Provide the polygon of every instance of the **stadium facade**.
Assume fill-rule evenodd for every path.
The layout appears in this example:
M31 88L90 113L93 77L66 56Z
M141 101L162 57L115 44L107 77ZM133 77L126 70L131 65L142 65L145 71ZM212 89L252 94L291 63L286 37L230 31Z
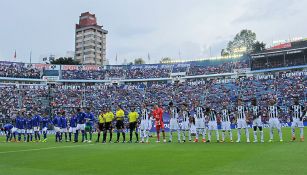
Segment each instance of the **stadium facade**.
M283 43L261 52L251 54L251 66L252 70L256 70L272 68L287 67L303 65L307 65L307 42L306 40L302 40L300 41L284 43Z
M16 110L25 107L31 109L34 104L45 110L57 111L60 107L70 111L77 107L92 106L97 114L102 106L106 104L110 105L120 103L124 106L133 104L138 106L144 101L166 105L172 99L178 100L178 102L199 100L203 103L218 107L222 100L226 99L234 105L237 98L242 98L247 101L252 97L258 97L265 105L265 101L273 96L278 99L278 103L285 107L289 105L293 96L298 96L302 102L306 101L307 93L306 88L307 84L307 70L305 41L300 43L292 43L291 47L260 52L238 58L204 61L193 61L184 63L164 64L126 65L68 65L34 64L6 62L0 62L0 87L4 101L2 106L8 106L13 105L12 109ZM259 61L272 63L271 59L276 60L275 66L267 66L263 63L258 65ZM12 112L10 107L1 108L1 114L8 114Z

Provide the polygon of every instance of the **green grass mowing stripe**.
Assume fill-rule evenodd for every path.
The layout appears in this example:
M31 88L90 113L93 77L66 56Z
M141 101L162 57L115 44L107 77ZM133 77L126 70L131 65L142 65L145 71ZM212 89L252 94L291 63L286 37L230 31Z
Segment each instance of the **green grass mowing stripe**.
M46 150L54 149L65 148L71 148L81 146L85 146L83 145L82 145L78 144L80 145L62 146L49 147L38 148L26 149L22 150L8 151L3 151L1 152L0 150L0 154L16 153L25 152L41 151Z

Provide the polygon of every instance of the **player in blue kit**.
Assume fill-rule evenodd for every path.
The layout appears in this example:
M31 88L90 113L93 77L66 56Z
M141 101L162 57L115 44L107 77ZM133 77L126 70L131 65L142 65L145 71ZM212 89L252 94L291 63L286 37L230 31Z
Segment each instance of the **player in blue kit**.
M59 111L56 116L54 118L52 122L54 126L54 129L56 133L55 141L58 142L62 141L61 140L61 136L60 138L61 135L60 135L62 123L61 122L61 116L60 118L61 113Z
M33 116L32 119L33 128L35 141L37 142L40 141L40 130L41 116L37 114Z
M62 142L63 138L63 133L65 137L65 141L67 142L68 141L67 138L67 127L68 127L67 123L67 119L65 115L65 111L62 112L61 121L61 134L60 137Z
M21 140L21 135L23 135L24 139L24 141L26 141L26 137L25 132L26 121L24 117L25 115L23 109L22 112L21 110L16 118L16 125L18 136L18 142L22 141Z
M74 142L78 142L78 134L80 130L82 134L82 142L85 142L84 137L85 139L85 123L86 121L85 116L86 116L84 112L81 111L81 108L79 108L78 107L76 116L77 120L77 125L75 137Z
M27 114L26 123L26 130L27 138L27 142L32 142L33 136L33 123L32 118L30 112Z
M12 124L8 123L9 124L5 124L1 130L5 132L6 136L6 142L10 142L10 139L12 134L12 130L14 126Z
M86 122L85 127L85 142L90 142L88 143L92 142L92 137L93 127L96 120L95 119L94 115L90 112L90 108L87 108L85 114L85 118ZM87 131L89 134L89 141L87 138Z
M48 125L51 124L51 121L49 117L47 111L43 116L41 120L42 128L43 138L42 142L47 142L47 135Z
M75 136L76 134L77 120L77 119L76 115L73 115L69 120L69 140L71 143L72 137L72 132Z

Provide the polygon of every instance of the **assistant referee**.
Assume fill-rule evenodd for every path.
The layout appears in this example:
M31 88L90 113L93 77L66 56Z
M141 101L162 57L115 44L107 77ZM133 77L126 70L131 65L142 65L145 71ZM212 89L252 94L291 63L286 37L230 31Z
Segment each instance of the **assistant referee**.
M108 132L109 130L110 136L109 142L111 143L112 141L112 122L114 118L114 115L110 107L109 108L108 106L107 111L104 117L105 121L105 125L103 138L103 143L106 143L107 130Z
M124 119L125 113L123 109L122 109L120 105L117 106L116 116L115 117L116 121L117 137L117 141L115 142L119 143L120 133L122 133L123 139L123 143L125 143L125 139L124 124Z
M136 142L137 144L139 140L138 135L137 129L136 131L137 124L137 120L139 116L140 115L136 112L134 106L133 108L132 106L131 111L128 115L129 121L130 136L130 140L129 143L132 143L132 135L134 130L136 130L135 132L136 138L137 139Z
M105 117L104 117L106 113L106 109L104 108L101 112L99 116L98 117L98 136L96 142L99 142L100 136L102 131L104 134L105 126Z

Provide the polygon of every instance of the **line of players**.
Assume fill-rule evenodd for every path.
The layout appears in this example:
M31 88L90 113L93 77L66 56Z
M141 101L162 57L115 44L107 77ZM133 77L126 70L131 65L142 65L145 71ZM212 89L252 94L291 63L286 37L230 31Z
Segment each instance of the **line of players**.
M76 115L74 115L70 118L66 118L65 111L56 112L58 113L51 119L48 115L48 113L43 114L43 116L37 115L39 114L32 115L30 111L26 113L24 109L20 110L16 118L11 123L5 124L2 130L4 130L6 134L6 142L12 141L15 142L22 142L20 141L29 142L47 142L47 134L49 125L52 125L56 134L55 133L56 142L68 141L72 141L72 136L74 133L74 141L78 142L78 137L79 129L82 133L82 137L83 141L87 141L88 132L89 134L89 142L92 138L92 129L95 122L95 118L88 107L85 112L81 112L81 108L77 108ZM41 132L43 135L43 139L41 139ZM32 138L34 133L34 139ZM42 130L39 129L42 128Z
M181 112L179 108L173 106L173 103L170 103L169 108L171 118L170 121L170 138L169 142L172 142L172 138L173 132L177 132L178 136L178 142L180 142L181 131L183 134L183 141L185 142L186 133L191 141L191 135L195 135L194 143L199 141L199 135L202 135L202 142L211 142L212 136L212 132L216 133L217 142L224 142L226 133L227 131L229 134L230 141L233 142L233 138L231 128L231 123L237 123L237 142L241 142L241 129L245 130L246 137L248 144L250 141L250 136L248 127L248 123L252 123L254 134L254 142L258 142L257 130L259 129L260 135L260 142L264 142L263 125L263 120L268 121L270 132L270 137L269 142L273 142L273 129L275 128L278 130L280 143L283 141L280 118L281 108L276 105L276 101L273 99L270 100L264 116L264 111L257 103L256 97L251 100L251 106L249 107L244 106L242 100L238 99L237 106L233 113L227 108L228 104L227 102L222 102L222 109L218 112L209 107L205 108L196 103L196 107L194 109L194 117L191 117L187 108L187 105L183 105ZM304 106L299 104L298 98L294 98L293 104L289 109L291 117L289 119L292 123L291 128L292 136L291 141L295 140L295 129L297 126L300 130L300 140L304 142L304 127L303 120L307 114ZM221 123L222 139L219 138L218 123ZM232 113L235 117L231 120L230 116ZM208 131L208 140L206 140L206 135ZM183 117L179 117L180 112ZM266 118L261 118L266 115Z
M32 142L34 133L34 141L38 141L47 142L47 131L48 125L52 124L56 133L56 142L68 141L78 142L79 134L81 132L82 142L91 142L94 126L98 133L97 141L98 143L102 132L103 134L102 142L106 143L107 132L109 132L109 142L112 142L112 136L113 128L117 129L117 137L116 142L119 142L121 133L123 138L122 142L126 142L126 128L130 129L130 137L129 142L132 142L132 136L134 131L136 136L136 142L139 142L139 133L140 131L141 142L149 142L149 136L152 125L152 120L154 120L157 133L157 142L160 142L160 130L162 130L163 137L163 141L166 142L164 129L163 114L164 111L155 104L152 110L144 104L141 108L140 114L132 107L127 117L128 121L126 119L124 110L119 106L117 106L115 116L110 107L103 109L97 120L87 107L84 113L79 107L76 111L76 114L67 119L64 111L58 112L52 120L45 113L42 118L37 114L32 116L30 112L26 114L24 110L21 111L13 124L6 124L3 129L6 133L6 141L15 141L20 142L23 135L23 141ZM259 129L260 135L260 141L264 143L263 126L262 119L263 111L257 103L257 99L252 99L250 108L245 107L241 99L239 99L236 109L232 112L228 108L227 102L222 103L222 109L218 112L209 107L205 108L196 102L192 111L190 112L186 103L177 108L171 101L167 110L170 116L170 131L169 142L172 142L173 133L177 132L178 142L185 141L187 136L189 141L192 141L192 136L195 136L194 142L198 142L200 134L202 137L202 142L211 142L212 138L211 133L215 131L217 141L224 142L226 134L228 131L230 141L233 142L233 138L231 128L231 123L236 121L238 133L237 142L241 142L241 129L245 130L247 142L250 142L248 126L248 123L252 123L254 131L254 142L258 142L257 133L257 129ZM303 120L307 110L301 105L296 97L293 104L290 108L292 125L291 127L292 137L291 141L295 141L295 127L300 128L300 140L304 142L303 126ZM267 108L267 120L270 127L270 137L269 142L273 142L273 129L276 128L279 134L279 140L283 142L280 120L280 107L277 106L275 100L271 99ZM219 138L218 123L221 123L222 139ZM42 128L43 140L40 139L40 126ZM235 117L233 121L230 117L233 114ZM205 138L208 133L208 139ZM195 113L192 117L191 113Z

